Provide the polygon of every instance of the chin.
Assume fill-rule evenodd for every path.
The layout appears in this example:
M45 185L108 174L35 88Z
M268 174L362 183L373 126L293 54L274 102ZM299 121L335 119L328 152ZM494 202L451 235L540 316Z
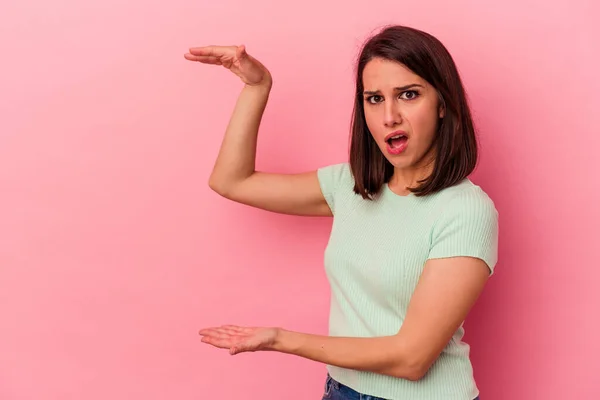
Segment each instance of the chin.
M415 164L408 160L403 160L393 159L387 158L390 163L394 168L399 169L408 169L414 166L414 165Z
M401 169L409 168L415 165L413 158L410 154L405 153L398 155L388 155L384 149L383 154L387 161L391 164L396 168Z
M386 159L394 168L399 169L416 169L425 168L428 163L425 161L434 155L423 151L413 151L416 149L407 149L402 153L398 155L390 155L385 148L382 151L382 153Z

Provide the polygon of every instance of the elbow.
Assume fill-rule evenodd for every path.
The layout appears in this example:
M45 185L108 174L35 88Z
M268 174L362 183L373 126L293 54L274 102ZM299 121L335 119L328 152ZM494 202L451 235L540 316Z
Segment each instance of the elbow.
M208 181L208 185L211 190L217 193L219 193L220 189L220 186L213 176L211 175Z
M229 194L229 190L226 185L221 181L223 180L216 179L214 175L211 175L208 182L208 185L211 190L223 197L228 198Z
M238 202L242 202L244 197L243 191L240 190L244 184L244 183L250 176L239 177L221 176L213 172L210 177L208 183L209 188L226 199Z
M432 363L426 361L421 359L405 359L401 364L395 365L390 374L388 374L392 376L398 378L405 379L411 381L418 381L425 377L425 376L429 370Z
M411 381L418 381L422 379L426 374L429 368L419 367L421 366L407 367L405 366L400 368L396 368L390 375L397 378L405 379Z
M424 378L440 354L429 345L425 343L418 342L407 337L401 337L397 342L396 350L390 360L392 364L388 371L388 375L394 377L411 381L418 381Z
M403 375L405 375L401 377L410 381L418 381L422 379L426 374L428 370L428 368L420 366L415 366L405 370Z

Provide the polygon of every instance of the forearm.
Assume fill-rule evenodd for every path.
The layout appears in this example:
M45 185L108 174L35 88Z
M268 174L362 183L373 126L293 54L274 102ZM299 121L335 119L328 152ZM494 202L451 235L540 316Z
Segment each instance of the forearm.
M264 84L253 86L245 85L237 99L234 109L229 121L210 179L210 186L217 191L221 191L231 185L246 179L254 173L258 133L262 117L266 107L272 84L270 78Z
M279 331L277 339L274 344L272 350L295 355L315 361L344 368L366 371L412 380L420 379L423 374L423 367L410 358L408 349L404 346L397 336L387 336L370 338L333 337L307 334L283 330Z

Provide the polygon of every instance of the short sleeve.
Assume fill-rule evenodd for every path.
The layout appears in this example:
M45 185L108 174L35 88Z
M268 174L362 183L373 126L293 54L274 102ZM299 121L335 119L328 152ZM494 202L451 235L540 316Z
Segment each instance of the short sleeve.
M348 185L351 175L350 169L348 163L340 163L338 164L328 165L317 170L317 174L321 191L333 214L335 215L336 211L336 205L340 203L339 194L341 190L348 189ZM351 186L349 190L353 190Z
M431 245L428 259L464 256L468 256L482 259L487 265L492 275L498 259L498 213L493 202L479 186L473 186L457 195L446 204L438 220L434 225L431 238Z

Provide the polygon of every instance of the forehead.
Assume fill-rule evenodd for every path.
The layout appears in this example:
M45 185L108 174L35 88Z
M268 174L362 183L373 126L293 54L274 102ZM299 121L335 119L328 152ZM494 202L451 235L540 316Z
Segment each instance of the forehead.
M374 58L367 63L363 71L362 77L365 90L378 90L383 89L389 86L394 87L416 83L426 86L426 81L399 62L378 58Z

